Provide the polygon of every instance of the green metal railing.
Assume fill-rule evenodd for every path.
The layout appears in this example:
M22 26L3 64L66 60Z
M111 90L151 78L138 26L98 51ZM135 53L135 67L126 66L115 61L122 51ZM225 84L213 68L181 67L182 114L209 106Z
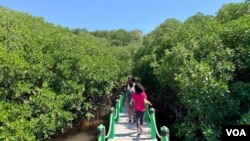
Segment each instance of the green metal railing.
M154 108L150 108L149 113L149 117L151 132L151 139L156 139L156 134L161 140L162 141L167 141L171 140L169 138L169 129L165 126L163 126L160 128L161 132L161 136L159 133L156 125L155 116L155 110ZM148 112L147 110L146 114Z
M104 127L102 124L97 127L98 133L98 141L104 141L107 139L113 139L115 134L115 125L114 127L115 122L119 122L119 115L121 111L122 113L122 109L124 105L126 97L126 94L124 93L118 97L120 98L116 100L116 105L114 110L113 106L110 110L110 111L109 130L107 134L108 135L105 135L106 133L105 125ZM154 108L150 108L150 111L148 106L146 103L146 109L144 117L145 122L146 122L150 124L151 132L151 139L156 139L157 137L161 139L161 141L170 141L169 136L169 129L165 126L163 126L160 128L161 134L159 134L156 124L155 117L155 110Z
M98 141L105 141L107 139L113 139L115 134L115 125L114 127L115 122L119 122L120 115L119 117L120 112L122 112L122 108L125 102L125 94L121 94L123 95L119 95L119 99L116 100L116 105L114 110L113 106L111 109L110 107L110 115L109 126L109 130L106 136L106 131L105 126L101 124L97 127L98 135Z

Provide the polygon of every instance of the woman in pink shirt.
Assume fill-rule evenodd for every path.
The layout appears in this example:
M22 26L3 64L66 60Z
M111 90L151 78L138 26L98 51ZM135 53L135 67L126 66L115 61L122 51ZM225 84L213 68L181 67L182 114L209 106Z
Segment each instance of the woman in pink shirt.
M146 110L145 104L149 104L152 105L147 99L146 92L145 94L144 89L142 85L138 83L134 86L135 93L132 94L132 98L130 103L131 105L134 101L134 108L136 120L137 128L138 135L140 135L142 131L143 119L145 108Z

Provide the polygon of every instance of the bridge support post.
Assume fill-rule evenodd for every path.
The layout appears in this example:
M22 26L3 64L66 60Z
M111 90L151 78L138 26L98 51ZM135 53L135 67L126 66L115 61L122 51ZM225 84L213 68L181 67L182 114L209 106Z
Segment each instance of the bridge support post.
M119 105L120 102L119 101L121 100L117 99L116 102L116 106L115 111L116 113L115 122L119 122L119 118L121 117L119 115L120 111L120 107L119 109L120 103Z
M144 120L145 122L149 122L149 117L150 119L149 114L149 109L148 104L145 104L146 109L145 112Z
M115 120L114 122L114 114L115 112L113 106L110 110L110 119L111 117L110 122L111 122L110 125L111 123L110 127L109 131L110 129L110 133L108 137L110 138L108 139L113 139L115 135L114 130L115 132L114 126L115 128L114 124Z
M123 102L123 97L125 96L121 95L120 94L119 103L119 112L122 112Z
M166 126L162 126L164 127L161 127L161 141L169 141L169 130Z
M126 98L126 92L122 92L123 99L122 102L123 105L121 106L125 106Z
M98 141L105 141L105 125L104 127L101 123L97 128L98 134Z
M151 139L156 139L156 132L157 128L156 130L155 116L155 109L154 108L150 108L150 121L151 135Z

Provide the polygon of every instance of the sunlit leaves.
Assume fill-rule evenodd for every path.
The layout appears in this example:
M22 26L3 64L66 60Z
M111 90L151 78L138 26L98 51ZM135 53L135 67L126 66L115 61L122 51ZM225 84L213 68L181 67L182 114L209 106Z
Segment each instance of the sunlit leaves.
M41 18L34 17L24 13L19 13L0 6L0 101L0 140L8 140L12 141L21 140L46 140L56 132L63 132L65 128L72 127L72 120L84 119L89 120L97 115L97 108L102 106L104 102L103 97L111 96L111 90L117 83L122 82L125 75L129 74L131 68L130 53L127 48L111 48L107 42L102 39L99 39L87 33L73 34L70 30L46 22Z
M173 123L171 125L179 140L197 140L201 139L208 140L217 140L220 134L220 125L226 124L247 123L249 122L249 90L250 75L249 50L249 4L243 3L231 4L223 6L216 17L206 15L199 13L189 18L183 23L173 22L172 19L166 21L144 38L144 47L140 49L135 57L134 69L133 70L134 74L140 76L143 83L149 90L150 96L157 104L160 108L164 107L163 111L172 114L167 114L163 119L168 119L165 124Z

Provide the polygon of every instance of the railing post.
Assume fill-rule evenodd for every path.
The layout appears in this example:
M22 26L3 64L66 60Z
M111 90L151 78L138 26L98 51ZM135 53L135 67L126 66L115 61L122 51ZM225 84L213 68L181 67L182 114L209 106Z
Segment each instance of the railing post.
M123 98L122 103L124 107L126 100L126 92L122 92L122 93Z
M119 114L120 112L119 107L120 103L119 105L119 100L117 98L116 103L116 107L115 112L118 112L116 113L115 122L119 122Z
M161 141L169 141L169 130L166 126L162 126L164 127L161 127Z
M115 134L114 131L115 131L114 126L115 128L114 123L114 115L115 117L114 112L114 108L112 108L114 107L110 108L110 115L111 121L110 119L111 123L111 126L109 130L110 130L109 139L113 139Z
M122 112L123 102L123 95L120 95L119 102L119 112Z
M156 125L155 120L155 109L154 108L150 108L150 121L151 135L151 139L156 139L156 132L157 128L156 130L155 126L156 128L155 123Z
M101 123L97 128L98 134L98 141L105 141L105 125L104 127Z
M149 122L149 117L150 119L149 114L149 109L148 104L145 104L146 109L145 112L144 120L145 122Z

